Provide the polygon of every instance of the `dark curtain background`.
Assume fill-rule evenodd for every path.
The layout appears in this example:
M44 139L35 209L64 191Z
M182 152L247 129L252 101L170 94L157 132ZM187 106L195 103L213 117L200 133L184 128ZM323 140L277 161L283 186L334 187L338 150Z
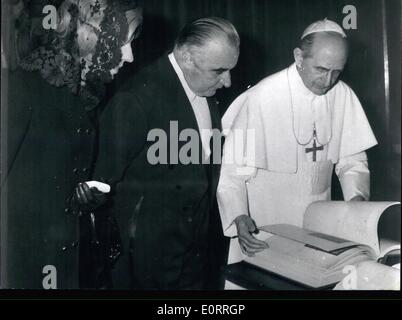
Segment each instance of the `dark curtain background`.
M218 16L226 18L234 24L241 36L241 50L239 62L232 74L232 88L217 93L220 100L223 113L234 98L246 89L248 85L253 85L266 76L287 67L293 60L293 51L303 30L312 22L326 17L341 24L345 16L341 10L347 5L354 5L357 10L357 30L345 30L349 39L351 51L348 63L341 78L353 88L363 105L379 144L368 152L372 174L372 200L400 200L400 163L401 85L400 81L401 51L401 0L145 0L143 32L141 36L134 44L134 63L125 67L114 87L118 85L129 74L150 63L172 48L174 40L182 26L191 20L207 16ZM389 104L387 106L384 67L384 34L386 38L389 72ZM334 182L333 198L338 199L343 198L336 178Z

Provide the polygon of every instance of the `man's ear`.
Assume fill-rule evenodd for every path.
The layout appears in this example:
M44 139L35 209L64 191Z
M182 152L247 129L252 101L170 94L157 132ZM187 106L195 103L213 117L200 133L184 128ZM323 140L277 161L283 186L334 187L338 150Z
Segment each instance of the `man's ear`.
M192 68L194 64L192 55L191 54L189 50L185 49L182 53L182 60L184 64L187 68Z
M295 61L297 67L300 68L302 67L303 57L303 51L299 48L295 48L293 52Z

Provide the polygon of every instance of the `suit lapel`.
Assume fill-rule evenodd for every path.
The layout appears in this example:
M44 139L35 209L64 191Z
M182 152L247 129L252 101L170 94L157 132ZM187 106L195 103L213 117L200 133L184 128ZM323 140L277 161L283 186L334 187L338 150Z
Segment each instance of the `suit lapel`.
M176 115L170 120L177 120L179 125L179 135L181 130L189 128L197 130L199 141L200 162L201 160L202 150L201 135L193 109L189 100L174 69L167 56L163 59L163 64L166 71L166 77L164 80L169 89L174 97L169 105L173 109L171 114ZM211 200L214 199L218 181L220 169L220 163L215 165L212 163L213 159L213 140L212 137L210 142L211 152L211 159L210 157L211 164L202 166L208 178L211 194L212 195ZM206 99L209 107L211 118L212 129L219 130L219 133L222 129L221 124L221 118L218 106L219 103L215 97L211 97ZM222 145L219 149L219 161L221 155Z
M179 123L179 131L183 129L191 128L197 130L198 136L200 133L195 115L193 109L189 100L179 79L173 67L170 62L169 58L166 55L165 60L167 77L165 85L170 86L170 90L169 90L174 97L174 102L170 104L171 107L176 115L176 119Z
M221 143L220 148L214 147L214 143L218 143L216 138L212 137L210 142L211 156L210 160L210 164L206 166L208 172L207 174L209 179L210 195L211 207L214 201L219 178L220 170L221 165L220 164L222 152L222 140L220 134L219 138ZM219 134L222 131L221 120L220 112L218 107L219 103L215 97L207 98L211 116L212 128L215 131L219 130ZM214 163L214 158L216 158L220 161L218 163ZM214 154L214 151L219 153L218 155Z
M218 106L219 104L218 100L214 97L209 97L211 98L207 98L208 103L211 115L212 127L213 128L215 128L221 130L221 118Z

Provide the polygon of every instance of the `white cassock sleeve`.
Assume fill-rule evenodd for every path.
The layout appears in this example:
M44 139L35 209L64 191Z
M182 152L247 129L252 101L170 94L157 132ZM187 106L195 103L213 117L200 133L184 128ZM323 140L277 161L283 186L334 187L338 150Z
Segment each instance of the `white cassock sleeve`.
M359 195L368 200L370 196L370 174L368 166L368 162L366 153L365 151L349 156L341 158L338 162L335 167L335 171L339 179L341 185L344 198L345 201L349 201L354 197Z
M249 214L247 188L246 182L250 178L255 175L257 168L246 166L245 162L245 154L247 147L247 141L249 141L248 132L248 97L247 93L238 97L225 114L223 118L222 123L226 137L223 154L221 172L217 192L217 197L222 224L223 231L226 236L232 237L237 235L237 230L233 220L240 215Z
M217 197L219 208L221 215L222 225L225 236L232 237L237 235L237 230L234 223L233 224L235 218L241 215L249 215L247 188L246 183L249 178L254 175L256 169L254 168L238 166L234 164L223 164L222 166L220 179L217 192Z

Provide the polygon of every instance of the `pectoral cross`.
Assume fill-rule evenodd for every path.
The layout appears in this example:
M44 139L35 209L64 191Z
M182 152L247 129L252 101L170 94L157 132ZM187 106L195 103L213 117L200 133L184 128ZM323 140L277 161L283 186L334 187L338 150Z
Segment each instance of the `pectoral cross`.
M313 162L316 162L316 155L317 151L321 151L325 148L323 146L317 147L316 140L316 130L314 126L313 133L313 144L312 148L306 148L305 151L306 153L313 152Z

